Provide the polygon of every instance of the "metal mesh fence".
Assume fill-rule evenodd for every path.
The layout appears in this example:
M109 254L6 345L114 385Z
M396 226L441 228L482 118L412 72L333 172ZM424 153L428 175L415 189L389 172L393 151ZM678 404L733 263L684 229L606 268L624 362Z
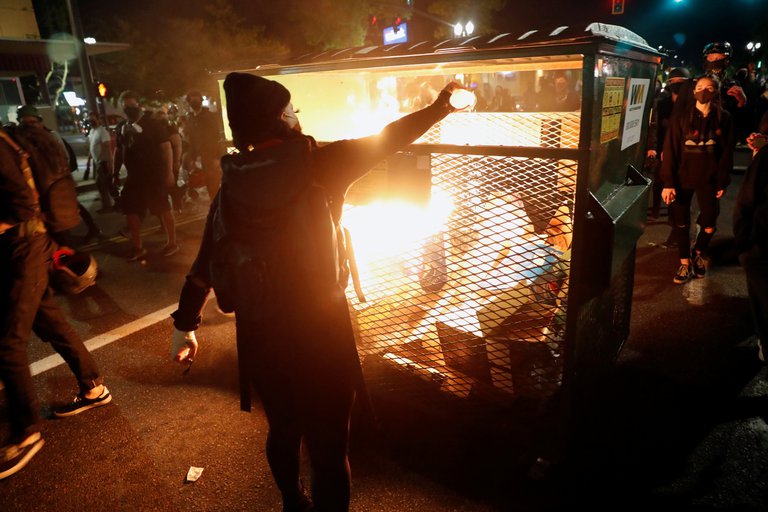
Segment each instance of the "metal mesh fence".
M404 230L394 247L382 246L365 254L358 238L362 229L350 228L359 272L359 290L349 289L351 309L358 336L358 345L368 385L414 393L425 387L463 398L509 399L520 396L547 398L560 386L570 263L573 205L576 182L576 161L479 155L431 154L432 197L449 196L453 204L446 215L419 232ZM354 206L345 211L345 223L353 226L369 206ZM415 211L408 224L420 224Z
M470 145L578 148L580 117L580 112L462 112L452 114L436 125L420 138L416 143Z

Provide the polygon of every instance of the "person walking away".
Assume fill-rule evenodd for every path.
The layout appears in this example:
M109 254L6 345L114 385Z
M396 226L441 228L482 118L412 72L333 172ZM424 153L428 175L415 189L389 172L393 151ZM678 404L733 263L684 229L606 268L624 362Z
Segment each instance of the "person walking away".
M115 185L119 185L119 171L124 163L127 171L127 176L121 195L121 208L126 216L129 236L133 251L128 261L139 261L145 259L147 252L140 237L140 230L142 219L147 210L161 218L162 227L166 234L167 241L161 252L163 256L170 256L181 250L176 239L175 225L168 193L173 181L173 153L167 130L159 121L144 113L141 107L138 93L128 90L122 93L119 101L128 119L118 124L116 145L114 158L113 179Z
M732 121L729 114L719 106L719 84L715 76L704 76L697 80L694 90L694 102L680 115L671 121L665 140L661 173L663 182L662 198L670 207L675 235L677 239L680 262L680 266L672 281L676 284L684 284L693 276L701 279L706 273L705 252L715 231L720 199L730 181L729 174L733 165L734 134ZM698 220L700 229L692 251L690 244L691 201L695 193L700 209Z
M95 212L102 214L111 212L113 208L110 191L112 184L112 156L111 137L108 131L102 124L100 117L95 113L91 113L89 117L90 131L88 135L90 157L93 164L94 172L97 188L101 202L101 208Z
M311 137L305 136L290 102L290 92L279 83L249 74L231 73L225 79L224 86L234 144L240 153L222 157L223 184L211 207L198 254L182 290L178 310L172 314L175 326L171 354L178 363L189 364L198 350L194 331L200 325L202 308L213 283L221 309L235 312L243 408L250 409L249 383L260 396L269 425L266 456L282 497L284 511L346 511L349 505L350 477L347 457L350 414L356 393L363 389L362 375L344 290L348 273L341 237L340 221L346 189L380 160L411 143L453 110L448 99L458 85L450 83L431 105L395 121L376 136L336 142L319 147ZM299 479L299 456L302 439L308 451L313 472L312 502L306 497Z
M51 134L38 126L22 126L14 129L13 137L4 129L0 127L0 269L0 378L5 388L10 426L10 439L0 450L0 479L13 475L24 467L43 445L38 407L28 361L27 347L32 330L43 341L48 343L67 363L76 378L80 391L74 401L53 411L55 416L65 417L108 404L112 397L94 360L60 309L49 286L49 267L56 245L50 235L77 224L74 184L66 165L66 155ZM60 205L61 193L54 202L49 200L54 187L71 187L69 195L71 204ZM72 215L63 215L55 208L62 208Z
M765 344L768 340L768 133L753 133L746 140L753 153L753 160L748 168L734 204L733 215L733 229L740 262L744 270L753 318L758 337L759 359L764 362L766 351Z
M186 99L190 109L185 128L185 134L188 142L187 161L190 166L189 172L201 172L211 201L214 197L219 188L221 180L221 170L219 161L222 151L219 142L218 118L207 107L203 107L203 96L200 91L192 90L187 94ZM199 171L195 170L199 164Z

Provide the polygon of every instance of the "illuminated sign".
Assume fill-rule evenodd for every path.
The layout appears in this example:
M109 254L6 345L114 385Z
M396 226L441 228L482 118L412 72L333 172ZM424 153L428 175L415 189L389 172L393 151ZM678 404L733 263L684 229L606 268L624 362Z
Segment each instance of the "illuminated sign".
M408 41L407 30L407 23L401 23L400 25L387 27L383 29L383 39L384 45L388 45L392 44L403 43Z

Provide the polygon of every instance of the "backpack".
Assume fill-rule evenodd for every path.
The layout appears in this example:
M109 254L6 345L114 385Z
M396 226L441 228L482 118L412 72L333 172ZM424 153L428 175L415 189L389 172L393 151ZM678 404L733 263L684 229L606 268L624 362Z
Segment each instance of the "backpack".
M64 149L54 135L41 128L26 126L11 127L8 131L11 136L29 155L29 164L31 168L39 197L40 207L45 224L49 231L58 232L73 228L80 223L80 219L76 187L68 162L69 159Z
M310 169L310 145L303 139L284 142L264 150L226 156L222 160L223 176L217 204L212 218L213 246L210 264L211 282L221 309L227 312L237 310L252 319L269 318L288 303L307 298L325 297L339 292L343 279L343 253L338 235L339 228L331 213L326 190L314 182Z

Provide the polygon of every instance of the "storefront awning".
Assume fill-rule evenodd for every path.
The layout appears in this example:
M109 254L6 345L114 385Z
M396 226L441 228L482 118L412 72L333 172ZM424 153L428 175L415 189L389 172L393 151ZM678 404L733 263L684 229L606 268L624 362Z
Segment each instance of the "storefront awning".
M0 38L0 54L45 55L52 59L72 59L77 57L77 50L73 41L69 40L53 39L22 39ZM99 42L92 44L86 44L86 52L90 56L126 50L131 46L125 43L103 42Z

